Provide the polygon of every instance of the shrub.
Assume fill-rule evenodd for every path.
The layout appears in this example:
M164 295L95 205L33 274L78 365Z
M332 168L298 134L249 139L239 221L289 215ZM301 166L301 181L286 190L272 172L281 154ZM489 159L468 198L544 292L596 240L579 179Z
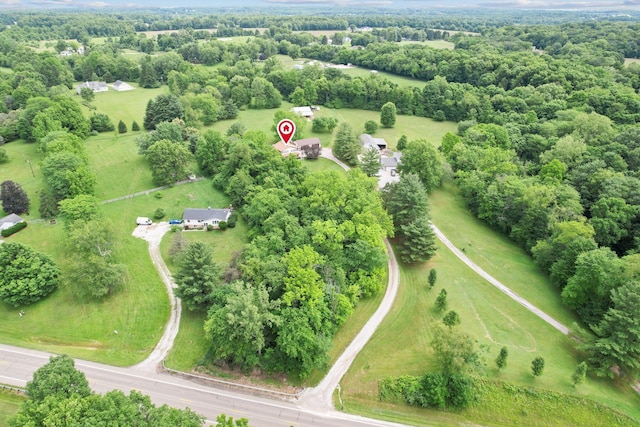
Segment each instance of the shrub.
M226 230L228 227L228 223L225 221L221 221L218 225L219 229L222 231Z
M156 192L155 194L154 192L154 196L156 199L160 199L163 198L163 194L160 192Z
M236 213L232 213L234 214L231 214L227 222L228 229L229 228L233 228L235 227L237 222L238 216Z
M5 149L4 148L0 148L0 163L7 162L8 160L8 156Z
M127 132L127 127L125 123L121 120L120 120L118 124L118 132L122 134Z
M370 134L374 134L378 129L378 123L372 120L370 120L365 122L364 126L366 133Z
M108 115L102 113L93 114L90 118L90 125L92 131L102 132L113 131L115 128Z
M27 227L27 223L25 222L21 222L1 231L0 234L4 237L8 237Z
M206 228L207 231L211 231L215 229L214 228L212 225L208 224Z
M165 211L161 208L157 208L154 214L154 219L160 220L161 219L165 217Z
M131 128L132 131L139 131L140 129L140 128L137 122L135 121L133 121Z

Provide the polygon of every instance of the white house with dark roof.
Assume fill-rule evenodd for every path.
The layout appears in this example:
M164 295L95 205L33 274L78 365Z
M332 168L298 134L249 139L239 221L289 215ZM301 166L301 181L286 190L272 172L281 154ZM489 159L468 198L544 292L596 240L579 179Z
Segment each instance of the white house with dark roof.
M183 215L183 227L186 229L205 229L210 225L214 228L219 228L219 223L228 220L233 210L229 208L223 209L213 209L209 208L205 209L191 208L189 209L185 209Z
M108 87L106 82L102 82L94 81L88 82L88 81L76 86L76 90L78 94L80 94L82 89L85 88L89 88L95 93L100 92L104 92L108 91Z
M119 91L126 91L135 89L135 88L127 83L120 80L117 80L111 85L114 90Z
M18 223L24 222L24 219L17 215L12 213L13 214L11 214L0 219L0 231L7 229Z

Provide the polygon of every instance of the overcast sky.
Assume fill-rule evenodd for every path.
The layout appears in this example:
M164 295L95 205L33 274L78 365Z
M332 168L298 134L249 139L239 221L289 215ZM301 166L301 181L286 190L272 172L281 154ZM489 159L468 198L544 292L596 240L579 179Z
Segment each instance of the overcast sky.
M464 8L473 7L523 9L578 9L587 10L591 9L604 10L640 10L640 0L604 0L594 1L572 0L561 0L557 1L549 0L207 0L96 0L92 1L72 0L0 0L0 6L11 7L99 7L107 9L111 7L245 7L259 7L298 6L302 7L311 5L316 6L344 7L373 6L400 8L423 8L446 7Z

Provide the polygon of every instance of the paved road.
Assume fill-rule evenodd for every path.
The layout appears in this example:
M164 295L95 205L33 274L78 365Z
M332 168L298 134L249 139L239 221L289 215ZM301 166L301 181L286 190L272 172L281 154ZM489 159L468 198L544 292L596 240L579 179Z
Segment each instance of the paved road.
M76 359L76 367L84 372L93 390L103 393L116 388L127 393L132 390L137 390L150 396L155 404L165 404L180 408L188 407L207 418L208 422L212 422L219 414L224 413L235 418L246 417L254 427L322 426L331 427L396 426L398 425L390 423L354 416L337 412L325 413L299 407L295 402L274 401L258 397L203 386L170 375L128 368L119 368ZM0 345L0 382L19 387L24 387L34 371L47 362L50 355L43 352Z

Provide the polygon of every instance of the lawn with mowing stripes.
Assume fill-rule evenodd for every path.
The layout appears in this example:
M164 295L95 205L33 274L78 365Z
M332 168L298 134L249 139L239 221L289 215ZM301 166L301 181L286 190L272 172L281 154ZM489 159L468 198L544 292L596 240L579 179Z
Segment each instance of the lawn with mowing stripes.
M347 410L370 416L383 416L417 425L468 423L493 425L494 420L505 420L504 425L564 425L567 419L561 420L542 405L538 407L532 402L523 404L528 416L524 417L507 404L501 408L493 407L493 399L502 399L492 395L466 411L452 413L414 408L403 405L378 402L378 381L388 376L417 375L436 369L431 359L430 344L433 328L441 322L442 313L435 312L434 301L440 289L445 288L448 293L448 310L458 311L462 321L460 328L474 337L478 342L486 359L485 375L490 379L506 381L527 387L546 389L596 400L640 420L640 398L628 387L605 380L590 378L578 388L572 387L571 376L580 359L574 354L570 340L478 276L439 244L438 253L428 264L413 266L401 265L401 284L399 294L392 310L369 343L359 355L342 382L342 398ZM531 361L538 356L545 357L546 363L544 375L533 379L530 370ZM498 373L494 361L502 345L509 349L508 367ZM588 411L587 407L573 404L567 399L567 412L586 417L599 416ZM438 279L434 289L429 290L427 279L429 268L437 268ZM607 425L599 422L596 417L593 425Z
M531 257L522 249L506 237L472 215L467 208L456 186L448 181L443 187L435 191L430 197L433 221L451 241L473 261L490 274L530 302L568 327L579 320L574 313L562 304L559 290L550 283L547 276L535 265Z

